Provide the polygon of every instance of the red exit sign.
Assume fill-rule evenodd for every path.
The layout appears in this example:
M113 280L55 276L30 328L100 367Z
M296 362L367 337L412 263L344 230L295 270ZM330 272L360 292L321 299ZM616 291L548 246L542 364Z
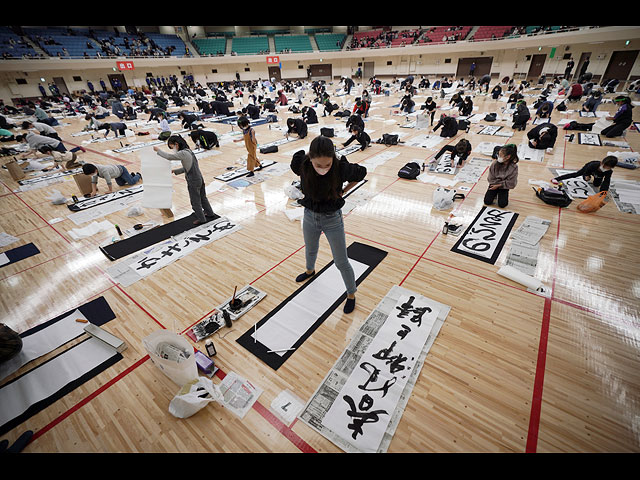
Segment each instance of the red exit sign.
M267 61L267 64L278 64L280 63L279 56L268 56L266 57Z
M117 64L117 68L120 70L134 70L134 66L133 62L127 61L118 61Z

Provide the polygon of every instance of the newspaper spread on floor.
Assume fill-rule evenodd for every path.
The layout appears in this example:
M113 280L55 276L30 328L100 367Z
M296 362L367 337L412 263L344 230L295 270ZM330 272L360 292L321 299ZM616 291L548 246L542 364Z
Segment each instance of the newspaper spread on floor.
M299 416L300 419L345 451L355 453L373 451L381 453L386 452L401 418L425 359L449 312L450 307L398 286L394 286L370 314L365 322L356 333L349 345L328 373ZM391 335L395 342L402 343L404 338L411 339L411 333L407 334L412 327L415 334L421 329L411 319L416 319L415 312L422 308L429 313L424 316L425 325L430 331L420 333L420 340L412 346L417 354L410 360L414 363L409 373L396 383L403 390L394 392L388 396L395 399L395 405L385 411L385 415L368 410L359 414L374 414L384 421L375 425L349 408L349 393L354 391L354 382L350 381L369 367L369 346L376 347L378 341L388 342L387 333L393 332L398 334ZM392 348L379 350L396 368L400 368L398 357L389 360ZM372 388L367 391L379 402L381 393ZM403 310L414 313L414 317L405 317L397 312ZM362 409L362 401L369 402L364 395L360 404L355 405L356 409ZM328 428L328 424L335 425L337 421L343 431L339 434L340 427ZM394 387L388 380L384 385L389 391ZM353 415L351 425L344 417ZM357 442L373 440L374 445Z

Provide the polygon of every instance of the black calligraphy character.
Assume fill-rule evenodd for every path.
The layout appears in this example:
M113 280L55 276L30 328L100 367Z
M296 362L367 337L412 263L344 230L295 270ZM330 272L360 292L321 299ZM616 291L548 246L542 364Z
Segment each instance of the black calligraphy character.
M396 376L389 380L386 380L382 386L378 388L367 388L371 382L377 382L380 370L372 364L368 362L363 362L359 367L366 371L371 375L369 377L363 385L357 385L361 390L370 391L382 391L382 397L386 396L390 387L397 381ZM371 367L373 371L371 371L366 367Z
M168 248L162 252L161 252L163 257L166 256L171 256L173 255L173 251L176 251L178 254L181 250L178 245L174 245L176 244L166 247Z
M381 410L367 411L373 406L373 399L368 394L364 394L357 408L353 399L349 395L344 395L343 398L349 406L347 413L353 421L346 426L351 430L353 430L352 437L355 441L358 435L363 435L362 426L366 423L377 423L381 414L388 415L387 411Z
M137 270L144 269L148 269L155 265L160 259L160 258L151 257L146 257L139 262L140 265L135 269Z
M407 367L401 364L406 361L408 358L400 353L396 355L391 355L395 346L396 346L395 340L388 348L380 350L380 351L372 355L375 359L384 360L387 365L391 365L389 371L393 374L403 370ZM395 376L394 378L394 384L395 382Z
M398 330L397 334L401 339L404 339L407 334L411 331L410 327L404 324L401 324L402 330Z
M401 314L398 314L398 318L404 318L407 314L411 312L411 310L412 304L415 298L414 296L410 296L407 302L406 302L399 306L396 306L396 309L400 310Z
M414 316L410 318L411 323L416 323L419 327L421 326L422 316L427 312L431 313L432 309L428 307L417 307L412 310L414 314Z

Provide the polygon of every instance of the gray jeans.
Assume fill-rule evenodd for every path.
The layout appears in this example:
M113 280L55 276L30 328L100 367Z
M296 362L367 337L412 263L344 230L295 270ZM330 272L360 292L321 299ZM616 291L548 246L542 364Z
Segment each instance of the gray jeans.
M355 274L347 255L347 251L342 212L340 210L330 213L318 213L306 208L305 208L303 220L303 233L305 244L305 254L307 271L311 271L315 270L315 264L319 248L319 241L321 233L324 232L331 248L335 266L337 267L341 274L346 288L347 294L354 294L356 290Z

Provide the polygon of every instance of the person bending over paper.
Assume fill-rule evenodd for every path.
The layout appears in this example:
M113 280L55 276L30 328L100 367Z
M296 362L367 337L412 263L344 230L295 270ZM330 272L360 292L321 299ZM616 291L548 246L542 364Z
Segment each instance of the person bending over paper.
M142 177L140 173L130 174L124 165L99 165L87 163L82 166L84 175L92 175L92 190L89 196L92 197L97 195L98 189L98 178L103 178L107 184L109 193L113 193L112 184L112 178L120 186L129 185L131 186L136 184Z

